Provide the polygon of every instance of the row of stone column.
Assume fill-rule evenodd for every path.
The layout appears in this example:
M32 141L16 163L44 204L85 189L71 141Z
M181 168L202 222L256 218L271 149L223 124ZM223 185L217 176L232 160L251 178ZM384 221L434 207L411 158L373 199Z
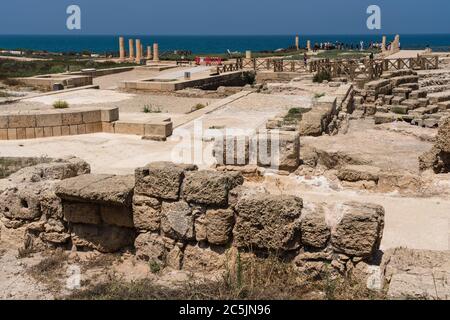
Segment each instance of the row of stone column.
M144 47L142 44L140 39L136 39L136 48L135 48L133 39L129 39L129 55L128 59L140 63L144 56ZM159 61L159 47L158 43L153 43L153 55L151 46L147 46L147 54L146 59L149 60L153 59L155 62ZM125 41L124 37L119 37L119 51L121 61L126 61Z
M391 43L391 47L390 49L391 53L394 53L399 51L400 49L400 36L398 35L396 35L393 42ZM388 50L386 36L383 36L382 39L382 51L384 52Z

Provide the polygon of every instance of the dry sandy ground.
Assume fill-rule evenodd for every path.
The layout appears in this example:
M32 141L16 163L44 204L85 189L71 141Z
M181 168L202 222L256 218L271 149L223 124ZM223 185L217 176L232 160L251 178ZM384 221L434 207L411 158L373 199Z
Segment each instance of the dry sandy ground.
M183 153L182 158L187 155L194 142L189 139L194 137L193 133L199 123L204 130L203 135L214 134L214 130L208 129L214 126L224 126L229 129L247 129L254 130L264 125L267 119L300 104L305 105L311 101L292 96L270 96L253 93L247 96L243 93L242 98L197 118L195 122L191 121L177 128L167 142L159 142L143 140L137 136L102 133L76 136L58 137L30 140L0 141L0 156L39 156L60 157L68 155L76 155L91 163L93 173L107 173L126 174L133 173L135 167L144 165L150 162L163 160L174 161L173 155L179 160L179 152ZM186 162L194 162L202 167L209 166L212 160L210 150L212 143L206 143L200 146L200 150L205 150L205 158L194 158L186 159ZM199 99L185 98L176 98L177 101L196 101ZM129 119L135 119L140 114L132 113ZM190 136L180 143L180 137L185 137ZM197 137L196 143L200 142L203 137ZM232 96L224 101L233 101ZM160 117L166 114L155 114ZM149 116L143 113L143 117Z

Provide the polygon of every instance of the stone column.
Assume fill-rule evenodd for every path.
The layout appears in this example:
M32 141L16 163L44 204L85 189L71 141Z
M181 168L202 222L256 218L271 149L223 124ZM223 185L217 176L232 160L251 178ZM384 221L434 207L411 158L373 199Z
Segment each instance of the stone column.
M133 60L134 58L134 43L133 39L129 39L129 56L130 60Z
M297 50L299 50L299 35L296 35L295 40L296 51Z
M141 43L140 39L136 39L136 62L140 63L141 59Z
M125 50L124 39L125 38L121 37L119 39L119 45L120 59L121 61L125 60Z
M307 42L307 50L310 51L311 51L311 42L309 39Z
M247 50L246 53L246 59L251 59L252 57L252 52L249 50Z
M153 61L158 62L159 60L159 47L158 43L154 43L153 46Z
M382 39L382 48L381 46L382 52L386 51L386 36L383 36Z
M392 41L391 48L391 52L394 53L398 52L400 49L400 36L398 35L396 35L393 42Z
M147 58L149 61L152 57L152 55L151 46L147 46Z

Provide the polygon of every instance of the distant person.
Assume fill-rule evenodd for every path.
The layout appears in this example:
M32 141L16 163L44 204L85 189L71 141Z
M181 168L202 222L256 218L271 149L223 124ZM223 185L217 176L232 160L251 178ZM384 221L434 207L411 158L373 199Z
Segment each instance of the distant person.
M304 62L304 66L307 67L307 63L308 57L306 52L305 51L303 58Z
M374 55L372 51L369 56L369 59L372 60L374 59Z

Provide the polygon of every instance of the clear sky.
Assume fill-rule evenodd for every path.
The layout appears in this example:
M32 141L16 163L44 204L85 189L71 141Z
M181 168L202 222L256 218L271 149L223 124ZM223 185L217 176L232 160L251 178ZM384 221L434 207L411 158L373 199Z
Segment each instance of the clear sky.
M173 35L197 35L208 34L212 35L301 34L332 34L401 33L450 33L450 0L287 0L110 0L1 0L0 9L0 34L116 34ZM66 27L66 7L71 4L80 5L82 12L82 31L68 31ZM367 15L366 10L370 4L380 5L382 12L382 30L371 31L366 28Z

